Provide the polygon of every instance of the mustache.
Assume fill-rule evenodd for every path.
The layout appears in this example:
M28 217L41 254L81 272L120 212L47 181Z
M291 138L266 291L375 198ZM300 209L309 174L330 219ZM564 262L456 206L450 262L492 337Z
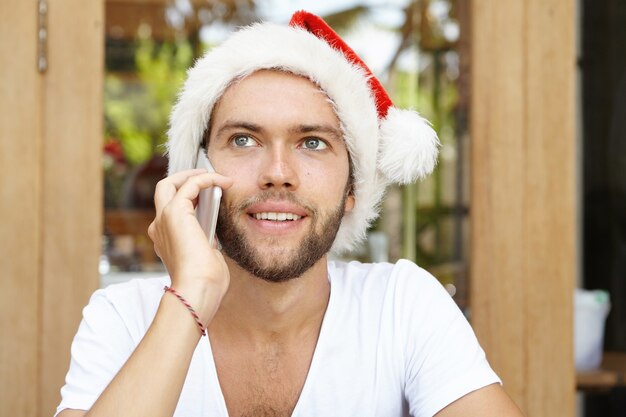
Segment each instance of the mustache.
M237 212L242 211L246 211L250 206L269 201L278 201L287 202L304 208L309 213L315 215L319 214L317 208L306 200L296 196L293 192L285 191L268 190L247 198L244 200L234 205L229 205L229 209ZM222 203L225 204L224 199L222 199Z

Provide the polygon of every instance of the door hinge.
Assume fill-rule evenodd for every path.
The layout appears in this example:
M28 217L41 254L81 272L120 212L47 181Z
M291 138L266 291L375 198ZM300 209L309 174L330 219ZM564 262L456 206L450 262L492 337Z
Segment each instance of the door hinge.
M47 51L48 29L47 24L48 2L47 0L38 0L38 52L37 63L39 72L43 73L46 71L48 66Z

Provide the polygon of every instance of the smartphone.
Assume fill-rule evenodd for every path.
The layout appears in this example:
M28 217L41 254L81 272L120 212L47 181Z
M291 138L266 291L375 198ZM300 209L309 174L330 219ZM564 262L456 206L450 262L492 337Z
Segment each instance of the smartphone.
M220 201L222 196L222 189L216 185L200 191L196 208L196 216L209 241L210 246L214 247L215 233ZM196 165L195 167L205 169L209 172L215 172L215 171L202 147L198 150Z

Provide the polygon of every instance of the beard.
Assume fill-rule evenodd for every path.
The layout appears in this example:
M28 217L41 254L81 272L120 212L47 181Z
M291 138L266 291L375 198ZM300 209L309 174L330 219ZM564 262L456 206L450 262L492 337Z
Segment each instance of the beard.
M284 282L301 276L329 251L334 241L345 212L345 202L348 194L345 194L339 206L325 213L321 213L309 205L304 204L289 192L267 192L236 205L228 204L222 199L216 229L216 233L223 252L245 270L251 274L266 281L277 283ZM248 240L242 227L236 221L240 215L248 206L271 199L288 201L305 207L310 214L311 224L310 231L296 248L281 247L281 238L275 237L270 240L267 245L278 249L278 253L274 252L275 256L265 254Z

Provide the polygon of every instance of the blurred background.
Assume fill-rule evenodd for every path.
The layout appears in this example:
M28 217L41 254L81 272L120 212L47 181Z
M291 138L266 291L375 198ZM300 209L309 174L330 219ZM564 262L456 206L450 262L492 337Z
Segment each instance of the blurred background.
M410 259L435 274L470 320L508 392L529 416L626 416L626 3L619 0L531 0L508 5L492 0L324 0L100 0L88 5L72 0L37 0L28 5L0 0L1 117L0 138L0 216L1 250L10 258L0 289L1 328L0 345L0 415L50 415L59 400L59 392L69 361L69 344L91 291L133 278L146 278L166 274L145 231L155 215L152 198L156 182L165 176L168 161L163 155L169 113L189 66L238 27L262 20L286 23L294 11L303 9L322 16L360 55L386 87L397 106L414 108L431 121L443 144L435 173L421 183L389 189L380 218L370 229L367 242L346 257L366 262ZM599 291L574 295L574 288Z
M323 16L363 58L386 86L398 106L416 108L432 122L442 141L441 157L437 172L422 183L389 191L383 216L371 230L369 241L359 250L345 256L351 259L386 261L407 258L433 270L464 306L467 296L465 287L468 215L468 151L465 138L467 134L468 84L461 73L460 26L457 8L450 1L420 2L399 1L387 2L328 1L323 2L261 1L219 2L193 1L153 2L149 5L116 0L106 3L104 178L105 227L103 242L102 272L108 275L105 280L125 279L116 272L161 272L162 268L145 233L146 226L154 216L152 197L155 183L166 173L167 161L163 154L169 112L189 66L198 56L218 44L239 26L262 20L286 23L297 6Z

